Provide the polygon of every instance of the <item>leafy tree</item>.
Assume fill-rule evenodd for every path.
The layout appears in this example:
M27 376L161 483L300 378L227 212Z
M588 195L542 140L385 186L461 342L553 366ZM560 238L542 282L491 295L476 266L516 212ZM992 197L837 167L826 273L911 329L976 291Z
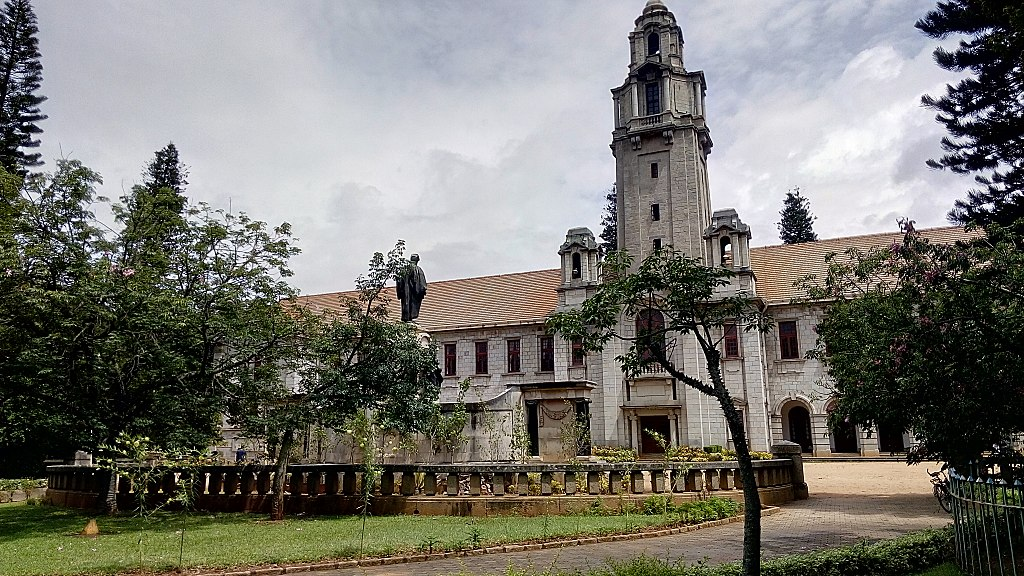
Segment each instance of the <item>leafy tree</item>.
M137 187L114 212L121 229L112 233L99 225L89 210L99 176L76 161L60 161L53 175L31 175L17 196L4 274L10 288L0 300L0 349L4 355L0 371L0 402L5 406L6 421L0 421L0 444L13 448L38 447L43 453L60 454L77 449L93 451L101 444L112 444L121 433L149 436L154 443L172 449L208 446L218 432L225 391L258 357L282 362L295 356L298 324L279 304L295 294L287 282L287 259L295 253L287 223L274 229L245 215L228 215L200 205L178 213L172 208L156 210L148 189ZM154 230L165 231L162 242L150 243ZM260 372L259 377L277 381L277 374ZM38 465L42 453L36 452L31 460ZM159 194L175 194L170 188L162 187Z
M29 0L7 0L0 15L0 165L9 172L24 175L27 168L41 165L40 153L28 153L26 149L37 148L40 143L34 137L42 131L36 124L48 117L40 113L39 105L47 98L37 95L42 79L42 68L38 47L36 18Z
M606 194L606 203L602 217L601 224L603 228L600 234L602 241L600 246L602 253L606 255L618 249L617 226L617 195L616 186L613 184Z
M866 252L851 250L842 255L830 255L827 276L803 281L812 299L828 302L827 314L818 327L818 347L810 354L824 363L838 404L832 418L845 418L866 427L885 426L913 431L918 443L908 454L909 463L939 460L959 466L998 446L1007 446L1014 435L1024 432L1024 358L1020 344L1024 335L1024 258L1013 239L1021 232L991 227L987 236L950 244L931 244L905 222L903 242Z
M758 574L760 558L760 502L743 421L723 378L719 345L724 336L724 324L734 323L748 330L767 331L772 322L747 295L717 296L717 289L728 284L735 273L727 269L707 267L674 251L662 250L649 255L632 273L633 258L624 251L615 251L604 263L605 281L594 295L576 309L553 315L547 325L568 339L581 339L586 350L600 350L612 339L623 340L629 349L617 358L626 378L634 378L650 365L659 365L673 377L694 389L717 400L724 413L734 442L743 483L745 512L743 570L746 575ZM695 342L703 355L707 372L707 379L683 372L681 360L684 349L691 349L689 342ZM645 328L633 337L620 332L620 318L645 318Z
M817 241L817 236L813 230L813 221L817 218L811 214L808 199L800 194L800 190L798 187L786 193L783 208L780 212L781 221L777 224L780 234L780 238L784 244L793 244Z
M285 367L279 362L265 362L252 368L253 378L241 373L229 389L228 417L250 436L266 438L277 447L275 498L272 515L276 520L283 517L284 474L291 459L296 432L315 424L341 430L352 416L361 411L371 411L381 429L408 433L426 431L438 396L440 377L435 347L421 343L414 324L392 321L383 287L409 264L402 256L404 246L400 243L387 256L376 252L370 263L368 275L356 279L358 296L341 298L342 315L320 315L295 303L289 310L302 326L296 363L289 368L299 375L292 385L279 378L255 378L261 371L277 375Z
M922 97L923 104L937 111L936 119L945 126L949 134L940 141L946 154L937 160L928 160L929 166L962 174L974 174L979 189L969 190L967 200L958 200L949 215L952 221L963 224L971 222L981 224L996 223L1007 226L1024 216L1024 5L1014 0L951 0L939 2L936 8L915 24L917 28L932 38L944 39L952 35L965 37L952 52L940 47L933 52L939 67L956 72L970 71L970 75L954 85L947 85L945 95L937 99L927 95Z

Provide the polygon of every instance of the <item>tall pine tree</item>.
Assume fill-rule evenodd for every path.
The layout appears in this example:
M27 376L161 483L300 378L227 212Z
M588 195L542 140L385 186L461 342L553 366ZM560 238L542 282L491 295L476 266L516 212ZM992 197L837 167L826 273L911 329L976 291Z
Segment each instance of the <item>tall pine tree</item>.
M36 18L29 0L7 0L0 15L0 165L10 172L25 175L28 169L42 164L39 153L31 153L26 150L38 147L40 142L34 137L42 131L36 124L48 117L40 112L39 106L46 98L37 94L42 78L42 68L38 47Z
M125 245L122 252L124 259L123 265L130 266L145 258L151 259L151 265L167 261L170 255L166 252L173 244L174 237L182 231L185 222L184 213L187 203L184 191L186 185L187 169L180 161L177 149L172 142L157 152L144 171L142 184L134 186L129 194L122 198L123 206L116 206L115 211L125 224L122 236Z
M618 246L617 235L617 194L615 184L606 193L606 203L601 221L602 227L602 231L600 235L602 242L600 246L602 254L606 255L617 250Z
M781 221L777 223L780 234L780 238L784 244L793 244L817 241L817 236L813 230L813 221L817 218L810 213L809 200L805 197L800 195L800 191L798 187L786 193L783 208L780 212Z
M969 71L970 75L955 85L947 85L945 95L937 99L927 95L922 97L923 104L937 111L936 119L945 126L949 134L941 142L946 153L940 159L927 161L929 166L964 174L973 174L980 187L969 191L967 199L957 201L949 216L956 223L1000 224L1007 225L1024 216L1024 5L1018 0L951 0L938 3L937 7L916 24L917 28L932 38L944 39L952 35L965 37L952 52L938 47L933 56L940 67L957 72Z

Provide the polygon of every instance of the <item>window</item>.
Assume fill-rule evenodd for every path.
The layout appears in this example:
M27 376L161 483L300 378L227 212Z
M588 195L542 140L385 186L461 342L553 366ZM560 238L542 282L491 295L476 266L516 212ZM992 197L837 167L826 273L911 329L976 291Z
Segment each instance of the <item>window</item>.
M475 374L488 374L488 343L485 341L475 342Z
M540 371L546 372L550 372L554 371L554 355L553 336L544 336L540 338Z
M646 115L652 115L661 113L660 100L660 83L656 81L645 83L646 111Z
M652 221L660 221L660 205L656 203L651 205L651 213Z
M456 343L446 343L444 346L444 372L445 376L453 376L457 374Z
M658 33L653 32L647 36L647 55L652 56L660 52L660 37Z
M782 321L778 324L781 355L781 359L797 359L800 357L798 344L796 322L794 321Z
M571 277L573 279L578 279L582 277L581 262L581 257L579 253L573 253L571 260L572 264Z
M653 180L659 177L659 164L655 162L656 163L651 163L650 168L650 175Z
M737 327L735 324L726 324L724 327L724 354L726 358L739 358L739 341Z
M517 373L521 372L520 351L520 345L521 343L519 339L506 340L507 354L507 369L509 373Z
M664 317L659 310L648 309L638 313L635 323L637 348L640 352L641 360L651 362L655 361L655 350L661 350L664 354L665 346L665 324Z
M584 352L582 340L576 339L571 342L571 365L575 367L583 366L585 362L585 352Z
M659 238L655 238L657 239L654 239L652 244L653 246L653 250L658 251L662 249L662 240Z

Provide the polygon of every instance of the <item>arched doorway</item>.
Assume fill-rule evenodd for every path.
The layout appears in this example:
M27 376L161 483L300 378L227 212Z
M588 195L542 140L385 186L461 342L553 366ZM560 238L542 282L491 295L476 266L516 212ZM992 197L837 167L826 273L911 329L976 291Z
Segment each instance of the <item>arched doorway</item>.
M830 431L832 443L831 448L833 453L858 453L857 433L855 425L847 420L834 424Z
M811 421L809 411L803 405L794 402L783 410L784 422L784 438L789 441L799 444L802 448L802 452L809 453L813 451L812 435L811 430Z
M888 453L892 455L906 451L903 430L891 426L879 425L878 430L879 451L883 454Z
M859 453L856 425L845 419L831 425L830 429L831 453ZM830 421L836 405L832 404L826 408Z

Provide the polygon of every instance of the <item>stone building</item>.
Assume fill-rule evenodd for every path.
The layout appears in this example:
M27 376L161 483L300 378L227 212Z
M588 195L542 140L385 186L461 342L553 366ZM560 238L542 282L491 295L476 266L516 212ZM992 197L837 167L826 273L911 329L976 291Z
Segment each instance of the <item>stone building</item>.
M728 267L737 273L726 292L742 291L762 302L777 322L773 332L765 335L732 329L723 339L723 373L744 419L752 450L766 450L779 439L797 442L810 454L852 453L866 455L903 451L913 439L902 431L881 429L870 435L851 425L829 430L826 417L831 408L822 365L803 356L816 342L815 328L822 309L791 302L800 295L793 282L808 273L824 273L826 253L891 244L899 234L880 234L822 240L812 243L751 248L752 231L734 208L712 210L707 164L712 142L704 104L707 85L703 73L685 69L682 32L675 18L660 0L649 0L628 39L631 59L625 82L612 90L614 124L611 147L616 163L618 235L621 245L639 260L656 249L671 248L712 265ZM530 272L432 282L416 323L420 330L438 343L443 376L442 402L453 402L463 379L471 381L466 398L472 413L465 431L471 440L457 458L468 461L511 459L511 439L517 430L529 437L529 453L543 461L566 458L566 424L583 422L594 445L633 447L644 457L662 452L647 430L657 431L675 445L732 445L725 420L717 402L656 369L627 380L614 359L624 350L614 341L600 354L584 354L579 346L544 331L548 315L581 304L601 283L600 255L594 235L588 228L572 228L560 245L552 241L553 269ZM686 373L705 379L706 369L698 348L681 340L672 350L674 362ZM923 231L933 241L950 241L964 234L956 227ZM312 308L329 308L337 302L337 293L303 297ZM619 330L624 335L634 334L637 318L622 318ZM429 459L429 449L409 458Z

